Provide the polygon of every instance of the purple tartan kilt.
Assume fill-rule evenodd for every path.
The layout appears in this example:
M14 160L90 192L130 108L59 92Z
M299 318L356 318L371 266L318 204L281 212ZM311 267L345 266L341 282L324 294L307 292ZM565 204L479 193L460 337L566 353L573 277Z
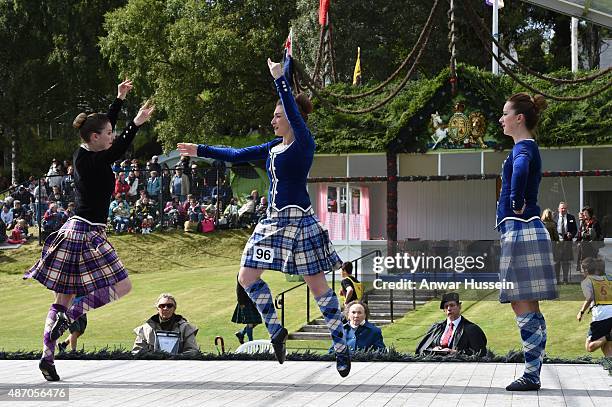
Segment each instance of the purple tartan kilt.
M280 271L287 274L298 275L312 275L340 268L342 262L332 245L328 232L315 216L312 210L304 212L298 208L288 208L281 211L270 210L267 217L261 220L256 226L243 251L241 265L247 267ZM257 249L273 250L274 255L271 263L260 261L257 255Z
M93 225L77 217L72 217L56 232L49 235L45 241L41 257L33 267L24 275L24 279L29 278L34 278L49 289L55 292L80 296L85 295L97 289L113 285L127 277L127 271L119 259L113 247L107 239L105 230L106 226Z
M500 302L505 303L524 300L550 300L558 297L551 241L548 232L540 219L536 218L528 222L512 219L506 219L500 223L499 228L501 234L500 282L506 281L515 284L513 289L501 288L500 293Z

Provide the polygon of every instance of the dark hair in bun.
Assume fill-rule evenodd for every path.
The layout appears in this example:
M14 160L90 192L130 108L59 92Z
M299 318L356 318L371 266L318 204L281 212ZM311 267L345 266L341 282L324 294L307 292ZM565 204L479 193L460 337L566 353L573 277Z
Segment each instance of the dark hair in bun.
M308 119L308 115L313 111L313 105L311 101L308 96L304 93L299 93L295 98L296 103L299 111L305 121L309 120ZM282 105L281 99L277 101L277 106Z
M106 114L100 113L95 113L87 115L86 113L79 113L73 121L73 127L79 130L79 135L85 142L89 142L91 137L91 133L102 133L107 124L111 123Z
M520 92L522 93L517 93L508 98L507 102L511 103L515 114L523 114L525 117L527 130L533 130L538 124L541 112L546 109L547 103L543 95L537 94L532 97L528 93Z

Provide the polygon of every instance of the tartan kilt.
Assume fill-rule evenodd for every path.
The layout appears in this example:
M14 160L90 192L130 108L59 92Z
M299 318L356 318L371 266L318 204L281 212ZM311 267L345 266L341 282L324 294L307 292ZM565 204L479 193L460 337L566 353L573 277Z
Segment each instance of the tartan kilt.
M261 316L259 312L252 302L248 302L250 303L243 306L237 304L232 317L231 321L238 324L261 324L262 320Z
M35 279L54 292L84 296L97 289L113 285L128 277L127 271L119 259L113 247L107 239L106 235L105 226L91 224L80 217L71 217L58 231L51 234L46 238L41 257L33 267L24 275L24 279L31 278Z
M281 211L269 210L268 215L257 224L243 251L241 265L245 267L274 270L293 275L312 275L340 268L342 261L334 249L327 230L314 215L312 209L305 212L298 208L286 208ZM272 250L273 256L268 262L262 261L261 250L257 249Z
M509 218L502 221L499 226L501 237L500 282L513 282L514 288L502 288L500 292L500 303L525 300L549 300L558 298L559 294L557 289L551 240L543 223L538 217L526 222Z

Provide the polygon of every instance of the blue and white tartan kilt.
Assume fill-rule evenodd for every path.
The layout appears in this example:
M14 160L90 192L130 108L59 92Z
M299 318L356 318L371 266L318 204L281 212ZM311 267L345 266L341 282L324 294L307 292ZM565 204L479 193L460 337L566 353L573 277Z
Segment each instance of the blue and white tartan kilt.
M57 231L48 236L44 244L41 257L37 262L23 277L24 279L31 278L35 279L54 292L84 296L97 289L113 285L128 277L127 271L119 259L113 247L107 239L106 235L105 226L90 223L83 219L75 216L71 218Z
M507 218L498 225L501 236L500 282L510 282L514 284L514 288L501 288L500 293L500 303L528 300L549 300L558 298L559 294L557 290L551 239L543 223L538 217L527 222L511 218Z
M333 247L327 230L314 215L312 209L305 212L298 208L286 208L281 211L269 210L268 215L257 224L243 251L241 265L245 267L274 270L293 275L312 275L340 268L342 262Z

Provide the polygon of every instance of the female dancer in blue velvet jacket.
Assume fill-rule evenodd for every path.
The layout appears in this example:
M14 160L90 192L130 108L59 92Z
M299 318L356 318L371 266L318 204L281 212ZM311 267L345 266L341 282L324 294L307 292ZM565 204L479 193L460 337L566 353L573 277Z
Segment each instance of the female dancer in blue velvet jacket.
M288 81L283 75L282 66L267 59L280 99L275 109L271 123L278 138L260 145L239 149L217 147L184 143L178 143L178 149L182 155L206 157L232 162L242 162L266 159L266 166L270 184L267 217L259 222L244 249L239 274L239 282L256 305L264 320L279 362L283 364L285 357L285 343L288 333L281 325L274 307L272 295L267 284L260 278L264 270L270 269L296 275L302 275L315 296L331 334L337 362L337 370L343 378L350 372L350 358L344 336L338 299L327 283L324 272L337 269L342 263L332 246L327 231L314 216L306 186L307 177L314 158L315 140L306 124L307 116L312 110L312 105L304 93L294 99Z
M540 218L540 209L537 204L538 190L541 179L542 165L538 147L533 137L533 132L537 125L540 113L546 106L543 96L537 95L533 98L525 93L518 93L509 98L503 108L503 114L499 121L505 134L513 138L515 145L502 166L502 185L497 208L497 226L501 234L500 280L513 283L513 288L500 290L500 303L510 303L515 314L524 348L525 368L522 376L505 388L510 391L538 390L540 386L540 374L547 336L545 319L539 309L539 300L556 299L558 295L556 286L551 241L548 233Z

